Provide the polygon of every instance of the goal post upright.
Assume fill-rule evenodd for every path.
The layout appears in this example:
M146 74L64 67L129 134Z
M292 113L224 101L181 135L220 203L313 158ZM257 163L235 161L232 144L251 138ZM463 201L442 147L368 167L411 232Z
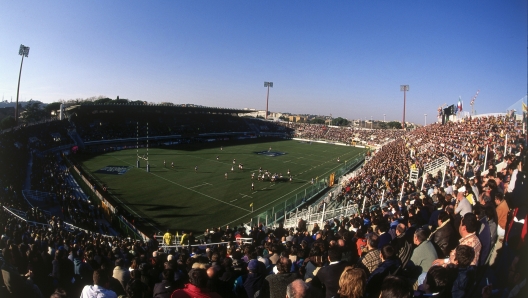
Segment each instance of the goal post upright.
M137 156L136 155L137 162L136 160L137 166L137 168L140 168L139 151L139 121L137 121L136 132L136 150Z
M149 152L149 130L148 121L147 123L147 145L146 160L147 164L146 169L147 172L150 172L149 155L148 156Z

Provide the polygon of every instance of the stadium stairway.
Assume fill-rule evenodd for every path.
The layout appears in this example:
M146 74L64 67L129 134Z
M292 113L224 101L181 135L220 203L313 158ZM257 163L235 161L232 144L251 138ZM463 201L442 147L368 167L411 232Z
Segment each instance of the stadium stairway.
M25 190L30 190L31 188L31 178L33 162L33 153L31 150L27 167L26 176L26 177L23 188Z
M65 179L67 183L72 189L76 195L76 196L81 198L84 200L89 200L90 198L82 189L75 179L73 177L71 174L68 174ZM110 234L113 236L119 235L118 234L105 219L97 219L96 217L95 221L99 224L103 224L109 227ZM65 170L67 166L63 166L63 170Z
M79 148L80 149L84 149L85 147L84 143L80 136L79 135L76 131L75 129L71 129L67 131L70 137Z

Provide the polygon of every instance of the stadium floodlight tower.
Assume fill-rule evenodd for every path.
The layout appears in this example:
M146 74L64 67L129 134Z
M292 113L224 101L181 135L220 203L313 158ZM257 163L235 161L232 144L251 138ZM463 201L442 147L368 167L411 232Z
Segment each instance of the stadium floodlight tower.
M273 82L264 82L264 87L267 87L267 91L266 108L266 112L265 119L267 119L268 114L268 110L269 94L269 89L270 87L273 88Z
M384 118L384 122L386 122L386 117L385 119L386 115L387 114L383 114Z
M425 119L424 120L424 126L426 126L427 120L426 122L427 118L427 114L424 114Z
M406 92L409 91L409 85L400 85L400 91L403 91L404 93L404 99L403 112L402 129L405 129L405 119L406 101Z
M19 75L17 91L16 105L15 108L15 124L18 124L18 110L19 92L20 84L21 74L24 57L28 57L30 47L27 47L21 44L20 46L19 53L22 57Z

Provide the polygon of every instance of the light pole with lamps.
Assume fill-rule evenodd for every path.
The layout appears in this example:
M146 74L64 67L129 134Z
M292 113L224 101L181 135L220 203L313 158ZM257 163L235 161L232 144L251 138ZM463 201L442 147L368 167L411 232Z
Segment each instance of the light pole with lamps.
M264 82L264 87L267 87L267 91L266 108L266 112L265 119L267 119L268 113L268 109L269 93L269 88L272 87L273 87L273 82Z
M427 118L427 114L424 114L425 119L424 122L424 126L426 126L426 125L427 121L426 123Z
M19 53L22 57L19 75L17 91L16 105L15 108L15 123L17 126L18 122L18 107L19 93L21 74L24 57L28 57L28 55L30 48L25 46L21 44L20 46Z
M402 129L405 129L405 119L406 101L406 92L409 91L409 85L400 85L400 91L403 91L404 93L404 101L403 112Z
M384 118L384 122L386 122L385 118L386 114L383 114Z

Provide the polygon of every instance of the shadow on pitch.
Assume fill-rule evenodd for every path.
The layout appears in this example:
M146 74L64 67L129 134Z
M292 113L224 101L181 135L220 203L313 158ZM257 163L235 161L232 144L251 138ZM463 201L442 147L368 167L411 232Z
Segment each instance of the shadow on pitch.
M157 215L156 218L166 218L191 217L195 217L197 218L207 216L211 215L209 214L202 214L204 213L198 214L180 214L176 215L172 213L168 213L170 214L165 214Z
M146 211L155 211L168 210L172 209L173 210L190 208L186 206L167 205L153 204L129 204L127 205L140 206L147 206L148 208L143 209Z

